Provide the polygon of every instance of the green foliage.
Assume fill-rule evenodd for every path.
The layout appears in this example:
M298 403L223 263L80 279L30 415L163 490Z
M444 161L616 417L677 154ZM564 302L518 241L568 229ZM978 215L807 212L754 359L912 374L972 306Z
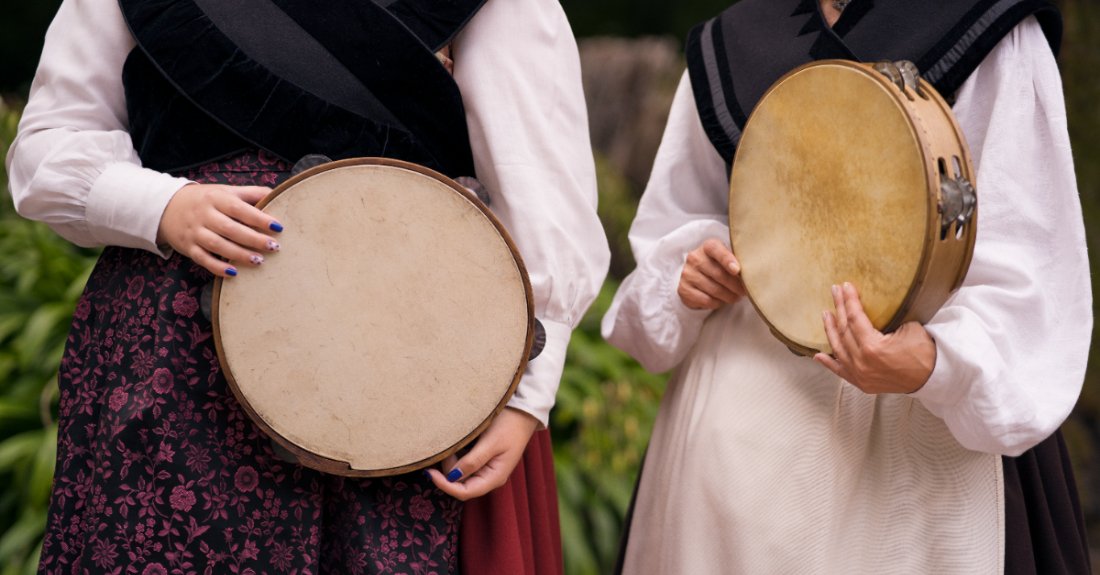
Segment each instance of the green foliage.
M95 262L96 251L78 248L59 237L43 224L24 220L15 213L7 188L6 172L0 173L0 227L0 575L35 572L46 522L46 514L56 456L56 378L70 319L79 296ZM0 156L4 156L15 133L17 114L4 108L0 102Z
M611 268L609 272L610 277L621 280L636 266L628 238L628 233L637 211L640 193L635 193L629 182L614 170L607 159L598 154L595 158L599 194L598 215L606 234L611 252Z
M614 170L606 159L597 154L596 162L599 202L598 214L607 234L613 256L623 269L613 270L597 299L574 332L568 348L565 369L550 422L553 440L566 575L591 575L610 572L614 566L623 522L668 376L650 374L628 355L605 342L600 333L600 323L618 287L615 271L624 276L635 266L626 235L637 211L638 199L629 182Z
M1100 5L1092 0L1056 0L1064 20L1064 36L1059 62L1066 102L1066 112L1088 244L1093 260L1100 249L1100 135L1100 78L1095 74L1100 62ZM1095 346L1091 349L1082 393L1072 415L1062 427L1073 463L1088 528L1090 542L1094 546L1100 545L1100 356ZM1094 273L1092 279L1094 318L1099 301L1100 277ZM1100 323L1094 320L1093 341L1097 341L1097 333Z
M610 572L615 560L623 518L630 501L634 483L667 380L667 375L652 375L624 353L606 343L600 335L600 321L609 306L618 284L610 279L574 334L568 349L566 366L551 421L559 494L566 573L573 575L585 575Z

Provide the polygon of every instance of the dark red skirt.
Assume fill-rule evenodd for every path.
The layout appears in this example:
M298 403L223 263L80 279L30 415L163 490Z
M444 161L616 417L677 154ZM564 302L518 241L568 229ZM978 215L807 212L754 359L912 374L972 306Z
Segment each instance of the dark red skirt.
M543 430L535 433L520 462L506 484L486 496L466 502L460 533L459 554L463 575L560 575L563 571L563 564L557 494L549 430Z

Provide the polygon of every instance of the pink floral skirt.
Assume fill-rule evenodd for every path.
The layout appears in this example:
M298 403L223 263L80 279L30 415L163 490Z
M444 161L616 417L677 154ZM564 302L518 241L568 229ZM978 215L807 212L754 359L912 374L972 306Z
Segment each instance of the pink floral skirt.
M222 374L209 323L199 310L199 294L213 276L178 253L165 260L145 251L108 246L104 251L76 308L60 370L60 415L57 462L40 570L45 573L187 574L458 573L463 505L435 488L422 473L363 480L327 475L277 458L268 439L241 411ZM253 152L198 168L183 176L200 183L274 186L289 177L289 165L263 152ZM480 515L467 528L467 541L496 561L495 544L512 545L516 537L487 542L494 532L531 532L530 512L525 528L516 523L488 525L502 507L489 496L472 506ZM552 510L544 507L554 491L552 464L538 471L539 496L536 531L552 548L538 552L562 569L555 497ZM526 501L516 501L514 479L497 494L507 505L503 516L516 517L515 506L530 508ZM524 461L549 461L549 438L540 431ZM479 562L462 566L465 573L522 573ZM529 535L526 555L534 556ZM525 478L522 463L515 477Z

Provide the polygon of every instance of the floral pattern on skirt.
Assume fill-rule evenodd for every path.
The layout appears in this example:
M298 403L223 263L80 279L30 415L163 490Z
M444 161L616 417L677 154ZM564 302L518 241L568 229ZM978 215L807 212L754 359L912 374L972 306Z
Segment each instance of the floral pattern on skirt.
M200 293L213 276L178 253L166 260L143 250L108 247L103 253L76 308L60 371L61 414L58 437L58 457L40 571L49 574L137 574L141 575L244 574L454 574L462 504L435 488L422 473L366 480L328 475L280 460L273 454L269 439L244 414L227 385L214 348L211 327L199 309ZM266 153L253 152L198 168L182 175L197 182L273 186L289 177L289 165Z

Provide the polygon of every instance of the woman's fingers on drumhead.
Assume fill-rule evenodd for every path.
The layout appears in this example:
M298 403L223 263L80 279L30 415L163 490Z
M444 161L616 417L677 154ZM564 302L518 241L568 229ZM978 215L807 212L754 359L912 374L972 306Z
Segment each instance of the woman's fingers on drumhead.
M722 267L716 260L708 259L698 266L698 270L708 278L716 282L722 286L732 295L739 297L745 295L744 288L739 276L735 275ZM732 303L733 299L718 298L722 299L728 303Z
M217 206L220 211L230 217L246 225L259 229L281 232L284 227L275 218L255 207L243 199L235 195L228 195Z
M223 216L220 220L215 231L227 239L239 245L256 250L261 253L280 250L280 245L274 237L259 232L227 217Z
M704 253L724 270L735 275L740 273L740 264L729 248L722 242L716 239L710 239L705 242L703 246Z
M833 298L835 310L835 318L837 329L837 331L841 333L847 329L847 315L843 297L840 286L834 285L830 287Z
M862 308L857 289L851 284L846 282L843 286L844 303L846 311L846 318L849 329L854 335L857 341L863 340L882 334L873 325Z
M828 311L824 311L822 314L826 335L834 354L837 359L844 362L849 361L849 357L845 343L839 330L836 317Z
M195 245L188 254L184 254L191 258L196 264L221 277L232 277L237 275L236 267L213 256L203 248Z
M247 263L251 265L261 265L266 260L262 255L239 245L209 230L203 230L196 239L198 245L211 253L232 261Z

